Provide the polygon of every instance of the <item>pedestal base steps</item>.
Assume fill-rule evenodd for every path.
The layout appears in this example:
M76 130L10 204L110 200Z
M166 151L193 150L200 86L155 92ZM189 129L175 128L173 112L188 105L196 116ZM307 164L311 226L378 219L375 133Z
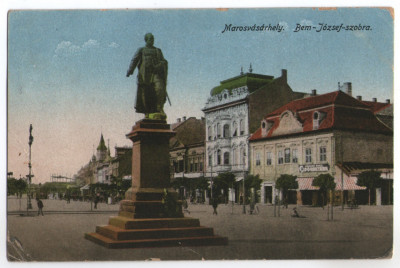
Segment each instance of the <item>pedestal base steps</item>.
M110 218L109 225L103 226L96 226L96 233L86 233L84 238L108 248L132 248L155 247L197 246L204 246L227 245L228 241L227 238L214 235L213 228L200 226L200 220L188 217L178 218L160 218L134 219L120 216Z

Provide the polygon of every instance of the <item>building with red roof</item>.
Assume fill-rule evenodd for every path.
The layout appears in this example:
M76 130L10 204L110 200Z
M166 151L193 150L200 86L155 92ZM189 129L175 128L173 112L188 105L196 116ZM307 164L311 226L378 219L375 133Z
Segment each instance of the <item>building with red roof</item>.
M383 123L376 115L378 111L388 108L388 104L361 101L340 90L322 95L316 95L301 99L294 100L269 113L261 122L260 126L250 138L250 174L259 175L263 180L263 185L261 193L263 202L272 203L277 191L274 187L276 179L283 174L296 175L300 188L292 190L291 202L301 204L315 204L319 202L316 189L311 185L313 178L322 173L329 173L335 178L336 190L343 190L345 201L355 196L361 202L365 201L364 188L356 185L357 175L362 171L374 169L381 171L389 184L376 193L376 199L377 204L381 200L380 196L390 196L392 191L391 184L393 165L393 131L388 125ZM384 203L390 203L392 199L388 198Z

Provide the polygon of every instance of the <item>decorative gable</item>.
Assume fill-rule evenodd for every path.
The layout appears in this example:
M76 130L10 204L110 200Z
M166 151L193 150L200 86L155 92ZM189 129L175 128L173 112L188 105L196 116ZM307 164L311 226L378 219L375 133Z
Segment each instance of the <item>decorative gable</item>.
M291 111L290 110L286 110L286 111L282 113L279 119L279 124L271 136L283 135L288 134L302 132L303 130L303 125L299 120L297 116Z

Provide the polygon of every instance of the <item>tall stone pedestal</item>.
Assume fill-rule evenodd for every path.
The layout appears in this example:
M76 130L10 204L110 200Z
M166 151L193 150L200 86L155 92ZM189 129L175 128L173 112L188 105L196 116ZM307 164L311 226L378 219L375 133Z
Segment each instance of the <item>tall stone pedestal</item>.
M175 134L164 120L152 120L144 119L136 123L127 137L133 141L132 170L132 186L126 193L126 200L121 201L119 215L110 219L108 226L97 226L95 233L85 234L85 238L102 245L111 248L156 247L191 245L227 245L227 238L215 236L212 228L202 227L198 219L183 217L181 202L177 198L177 193L170 186L169 139Z

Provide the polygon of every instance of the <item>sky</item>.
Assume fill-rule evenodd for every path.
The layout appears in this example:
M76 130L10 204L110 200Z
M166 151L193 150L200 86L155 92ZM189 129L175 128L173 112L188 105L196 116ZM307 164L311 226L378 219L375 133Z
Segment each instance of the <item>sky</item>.
M115 10L37 10L13 11L8 13L7 52L7 171L23 177L28 174L29 139L29 124L33 125L32 168L35 183L49 181L51 174L72 176L90 160L102 134L113 155L115 146L130 146L131 142L125 136L136 122L144 116L134 112L137 69L132 77L127 78L126 73L133 55L138 48L144 46L144 36L148 31L154 34L156 47L160 48L169 64L167 91L173 105L165 104L169 124L184 116L200 118L204 115L202 111L212 88L219 85L220 81L239 75L242 66L246 73L251 63L255 73L279 77L283 68L288 70L288 83L294 91L309 92L314 89L320 94L337 90L339 82L352 82L354 96L361 95L365 101L375 97L382 102L389 98L393 103L393 42L393 18L388 10L373 8L341 8L334 10L321 10L309 8L265 8L261 9L231 9L223 11L214 9ZM234 26L275 25L283 26L282 32L270 31L255 32L249 31L222 32L226 24ZM330 25L344 25L369 26L371 30L357 31L318 31L320 23ZM316 27L310 31L294 32L297 24Z

